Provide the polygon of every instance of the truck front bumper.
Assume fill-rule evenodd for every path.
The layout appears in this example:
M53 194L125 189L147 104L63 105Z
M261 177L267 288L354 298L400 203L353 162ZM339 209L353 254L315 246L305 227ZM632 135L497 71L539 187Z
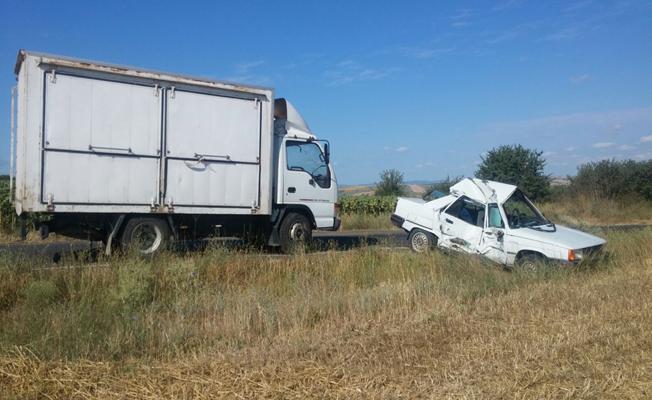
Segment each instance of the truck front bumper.
M321 228L319 228L319 230L326 231L338 231L341 225L341 219L338 217L334 217L333 227Z

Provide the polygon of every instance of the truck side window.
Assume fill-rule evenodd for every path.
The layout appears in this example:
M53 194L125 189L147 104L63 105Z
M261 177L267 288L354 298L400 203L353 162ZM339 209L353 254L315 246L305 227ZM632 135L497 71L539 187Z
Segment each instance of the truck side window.
M330 171L327 164L325 162L325 158L320 147L316 143L297 141L286 141L286 152L287 166L288 170L307 172L321 188L330 188L331 184Z
M497 204L488 204L488 227L493 228L505 228L504 223Z

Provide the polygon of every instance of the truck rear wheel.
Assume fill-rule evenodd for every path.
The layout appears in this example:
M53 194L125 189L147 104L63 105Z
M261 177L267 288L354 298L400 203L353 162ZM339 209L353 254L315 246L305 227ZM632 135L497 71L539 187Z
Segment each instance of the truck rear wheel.
M279 235L280 236L281 248L284 253L289 253L298 249L304 246L312 240L312 229L310 221L304 215L297 213L288 213L281 223Z
M122 233L120 241L123 249L132 251L144 256L159 253L166 248L169 242L170 234L170 230L166 221L158 218L145 217L143 218L133 218L128 221Z

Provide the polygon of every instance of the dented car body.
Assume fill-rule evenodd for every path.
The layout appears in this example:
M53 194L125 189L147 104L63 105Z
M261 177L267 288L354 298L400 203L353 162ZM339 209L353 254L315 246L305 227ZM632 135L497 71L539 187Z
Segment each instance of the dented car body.
M518 265L534 267L537 262L550 261L576 263L600 251L606 241L590 234L555 224L548 220L516 186L502 183L472 178L467 178L452 186L449 194L431 201L408 198L399 198L394 213L391 218L394 224L408 232L410 245L413 250L421 252L435 246L464 253L480 255L497 263L507 266Z

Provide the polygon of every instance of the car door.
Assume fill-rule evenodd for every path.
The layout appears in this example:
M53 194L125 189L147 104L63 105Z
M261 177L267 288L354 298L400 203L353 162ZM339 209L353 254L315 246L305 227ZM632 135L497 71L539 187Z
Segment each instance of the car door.
M498 204L494 203L490 203L487 207L486 221L479 248L479 253L488 258L500 264L506 264L507 258L504 246L505 228L504 220L501 214Z
M465 196L459 198L440 213L440 217L442 236L439 243L440 246L454 250L469 253L477 253L482 237L484 229L485 209L484 205Z

